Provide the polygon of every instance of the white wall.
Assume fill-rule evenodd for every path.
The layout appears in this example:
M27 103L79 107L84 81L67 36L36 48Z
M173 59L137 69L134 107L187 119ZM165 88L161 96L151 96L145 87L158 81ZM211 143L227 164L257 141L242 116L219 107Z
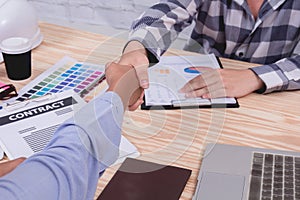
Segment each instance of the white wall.
M27 0L37 9L39 18L42 20L62 25L108 35L115 34L122 38L127 38L129 29L133 20L137 18L142 12L159 1L160 0ZM172 47L182 49L184 45L185 41L189 34L191 27L182 33L177 40L173 43Z
M71 23L82 23L96 25L101 25L110 26L116 28L128 29L134 19L138 17L141 13L151 5L157 2L157 0L27 0L38 10L38 14L41 19L48 19L54 21L67 21Z

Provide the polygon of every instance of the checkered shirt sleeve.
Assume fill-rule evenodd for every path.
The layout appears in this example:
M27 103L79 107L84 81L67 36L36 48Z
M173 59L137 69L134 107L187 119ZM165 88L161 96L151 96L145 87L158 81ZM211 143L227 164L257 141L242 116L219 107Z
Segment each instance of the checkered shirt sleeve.
M299 42L300 38L300 0L269 0L264 2L255 20L245 0L163 0L154 5L141 15L138 19L134 21L131 30L129 41L136 40L142 43L146 48L149 53L149 58L150 62L157 62L162 54L169 48L171 44L182 30L194 22L194 27L190 37L185 47L186 50L197 52L213 53L217 56L262 64L261 66L251 68L263 81L266 87L259 92L266 93L274 91L291 90L300 89L300 46Z

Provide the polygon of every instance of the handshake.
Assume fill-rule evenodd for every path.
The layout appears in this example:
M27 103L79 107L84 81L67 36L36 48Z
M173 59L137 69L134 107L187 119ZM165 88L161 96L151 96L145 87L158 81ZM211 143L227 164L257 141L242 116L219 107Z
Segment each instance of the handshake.
M263 81L250 69L239 70L235 69L213 69L205 67L195 67L195 70L202 71L199 75L187 82L179 91L184 94L186 98L193 98L197 97L206 98L234 97L239 98L247 95L255 91L265 88ZM106 76L108 79L108 84L114 88L116 83L117 83L119 89L124 88L123 92L126 91L126 87L131 87L135 86L134 90L130 90L132 97L129 102L125 102L129 105L129 110L134 110L144 101L142 100L143 94L143 89L147 89L149 86L148 68L150 64L155 64L149 62L148 53L143 45L137 41L131 41L126 46L123 53L117 63L108 63L107 68ZM158 62L158 60L153 60L153 62Z
M105 72L106 76L106 80L109 86L108 90L106 91L112 91L118 94L122 100L124 108L124 111L127 107L129 111L133 111L137 109L143 102L144 90L139 84L138 78L136 74L136 71L134 67L129 65L124 65L118 64L113 62L106 65L106 69Z

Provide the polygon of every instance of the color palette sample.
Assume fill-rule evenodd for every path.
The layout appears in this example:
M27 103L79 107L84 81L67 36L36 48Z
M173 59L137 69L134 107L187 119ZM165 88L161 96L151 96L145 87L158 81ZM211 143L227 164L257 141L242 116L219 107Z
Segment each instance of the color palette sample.
M16 100L19 101L23 101L30 98L36 98L44 95L48 93L58 93L67 90L73 89L77 93L83 96L92 88L100 82L105 76L105 67L101 65L97 65L84 63L80 63L73 59L68 57L65 57L61 60L51 68L40 75L32 81L19 91L19 95Z

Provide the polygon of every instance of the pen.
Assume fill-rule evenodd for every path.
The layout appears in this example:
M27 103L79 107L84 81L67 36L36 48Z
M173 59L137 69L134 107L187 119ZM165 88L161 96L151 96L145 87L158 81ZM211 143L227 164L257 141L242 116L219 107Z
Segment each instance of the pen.
M44 101L51 99L51 97L55 97L55 94L53 93L46 93L48 94L35 98L30 98L26 99L23 101L15 101L11 103L6 103L5 105L1 106L2 108L10 110L16 110L24 107L28 105L29 103L34 102L36 103Z

